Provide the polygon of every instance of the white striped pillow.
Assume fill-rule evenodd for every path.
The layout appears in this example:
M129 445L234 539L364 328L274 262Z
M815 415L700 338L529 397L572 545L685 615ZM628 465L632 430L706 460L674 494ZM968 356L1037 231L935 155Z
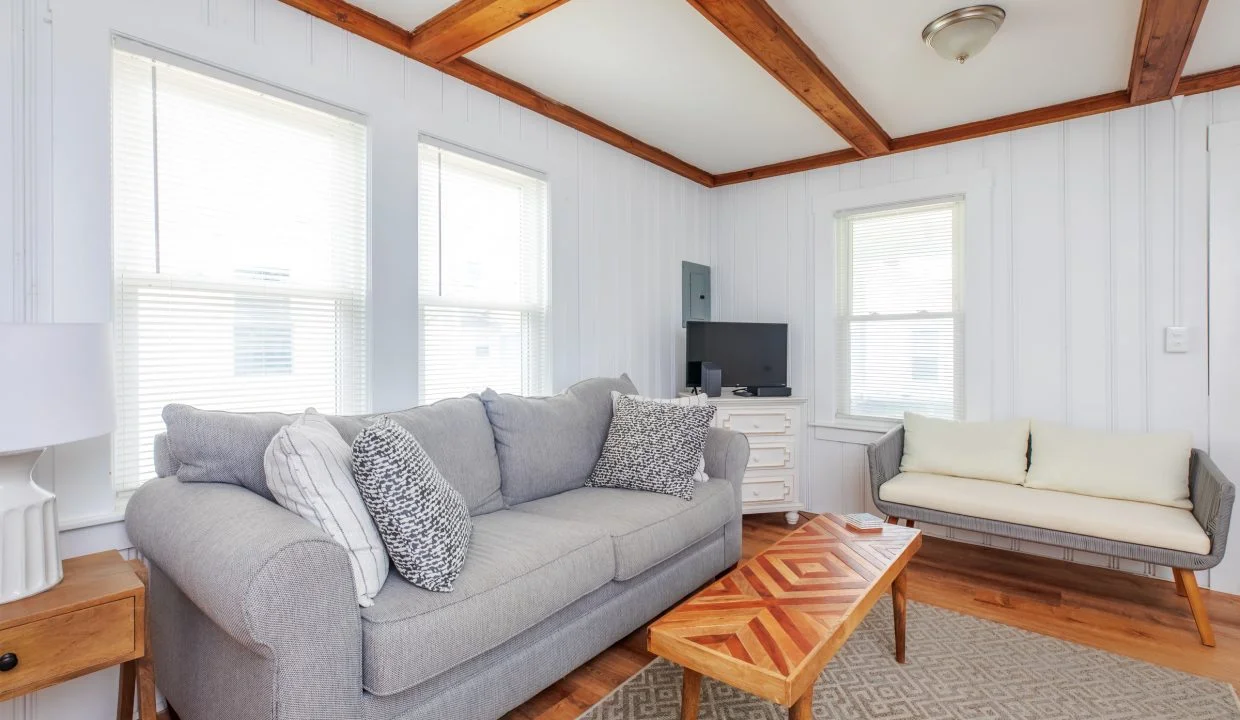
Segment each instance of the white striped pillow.
M703 392L675 398L652 398L629 393L627 397L638 401L653 402L688 407L708 405L707 397ZM698 465L693 477L696 482L706 482L710 479L705 470L705 461L704 455L699 458ZM613 414L616 410L618 399L622 394L617 391L611 391L612 406Z
M380 535L360 495L352 474L352 454L350 446L324 416L309 408L291 424L280 429L266 449L264 464L267 485L278 504L323 529L349 553L359 606L370 607L388 576L389 560Z

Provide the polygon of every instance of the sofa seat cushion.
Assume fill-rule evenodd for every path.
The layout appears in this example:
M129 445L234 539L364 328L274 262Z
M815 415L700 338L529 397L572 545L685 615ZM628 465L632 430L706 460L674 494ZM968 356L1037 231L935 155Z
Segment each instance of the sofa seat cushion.
M1205 555L1211 552L1211 542L1190 511L1156 504L1119 500L1037 489L991 481L921 473L902 473L880 486L879 497L884 501L963 515L1117 541Z
M550 519L580 521L601 529L613 538L615 558L615 580L628 580L651 568L727 524L735 515L734 485L724 479L713 479L696 485L693 499L688 501L664 494L625 489L586 487L515 506L511 510Z
M465 563L449 594L420 589L392 572L372 607L362 609L364 689L381 696L402 692L499 645L609 582L615 571L611 539L604 531L583 523L503 510L473 518L474 532Z

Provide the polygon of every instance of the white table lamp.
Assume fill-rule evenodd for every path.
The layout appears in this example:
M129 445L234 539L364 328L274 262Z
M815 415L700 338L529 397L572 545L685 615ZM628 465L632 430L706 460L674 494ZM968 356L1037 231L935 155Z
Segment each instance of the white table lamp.
M113 384L111 365L111 340L107 324L0 324L0 605L39 593L56 585L63 577L58 548L58 534L54 495L36 485L31 474L46 447L107 434L114 428Z

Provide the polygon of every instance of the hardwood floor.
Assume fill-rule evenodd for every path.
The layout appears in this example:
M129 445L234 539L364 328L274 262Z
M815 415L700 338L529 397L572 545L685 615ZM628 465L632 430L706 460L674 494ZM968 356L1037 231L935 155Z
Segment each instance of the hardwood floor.
M1201 646L1187 602L1176 594L1174 583L1023 554L926 537L923 547L909 564L907 593L910 600L930 604L1193 673L1235 683L1240 676L1240 597L1203 591L1217 639L1217 648ZM508 720L573 720L653 659L645 650L645 628L621 641L507 715ZM745 516L743 556L748 559L784 536L791 528L780 514Z
M1187 601L1176 594L1175 583L1007 551L926 537L922 548L909 565L907 592L909 599L984 618L1196 674L1236 683L1240 676L1240 596L1202 592L1215 630L1217 648L1201 646ZM645 649L645 630L641 628L505 716L509 720L571 720L603 698L654 658ZM791 528L780 514L745 516L743 556L746 560L783 537ZM908 649L911 659L917 651L913 644Z

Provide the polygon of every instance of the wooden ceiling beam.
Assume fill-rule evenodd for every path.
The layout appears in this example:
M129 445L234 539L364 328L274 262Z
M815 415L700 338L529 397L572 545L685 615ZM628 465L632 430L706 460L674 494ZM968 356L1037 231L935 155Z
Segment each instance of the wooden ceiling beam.
M465 58L461 58L438 68L444 72L465 82L492 93L513 103L557 121L588 135L708 187L714 187L714 176L660 149L656 148L581 112L500 75Z
M460 0L418 27L412 32L409 47L415 58L433 65L448 63L568 1L566 0Z
M408 45L410 33L399 26L362 9L341 0L280 0L286 4L401 54L408 55Z
M764 0L688 0L696 9L844 138L859 154L867 156L883 154L890 150L891 138L787 24Z
M280 0L287 4L415 60L422 62L463 81L634 155L707 187L714 187L714 176L709 173L583 113L463 58L440 64L432 63L414 53L411 47L413 33L341 0Z
M893 139L891 153L898 153L941 145L1143 105L1157 100L1132 102L1127 89L1055 105ZM802 158L744 170L715 175L715 186L722 186L844 164L866 159L850 149ZM1240 65L1181 78L1176 91L1178 95L1192 95L1240 86Z
M1128 97L1131 102L1138 103L1166 99L1174 95L1206 7L1208 0L1144 0L1136 34L1128 88Z

